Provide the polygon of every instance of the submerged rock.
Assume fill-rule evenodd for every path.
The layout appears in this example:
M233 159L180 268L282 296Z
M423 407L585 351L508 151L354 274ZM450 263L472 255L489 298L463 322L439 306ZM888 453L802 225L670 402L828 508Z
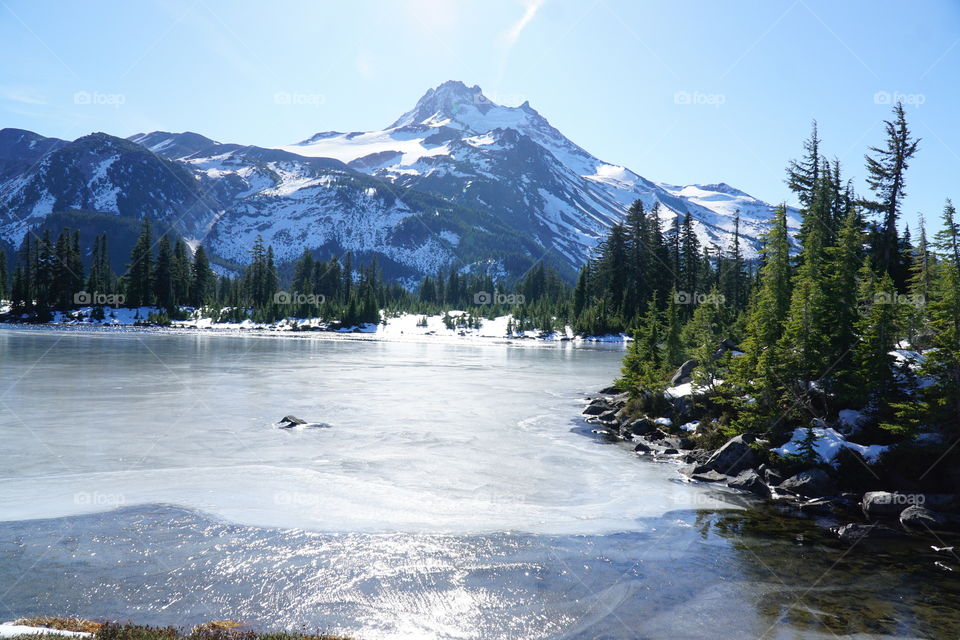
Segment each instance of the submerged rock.
M917 531L926 533L932 531L955 531L958 527L958 519L954 516L938 513L928 508L916 505L912 505L903 510L900 514L899 519L902 525L909 530Z
M903 538L905 534L881 525L866 525L852 523L836 527L831 527L831 531L835 533L842 541L852 544L864 538L877 539L896 539Z

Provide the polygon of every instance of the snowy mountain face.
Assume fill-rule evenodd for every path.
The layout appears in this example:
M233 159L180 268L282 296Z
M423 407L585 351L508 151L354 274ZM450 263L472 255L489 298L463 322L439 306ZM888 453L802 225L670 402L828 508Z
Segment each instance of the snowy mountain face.
M728 247L732 237L734 217L739 210L746 254L755 255L773 207L725 184L680 186L653 183L626 168L600 161L564 136L526 102L518 107L497 106L484 96L479 87L468 87L459 82L448 82L427 92L413 109L382 131L345 133L325 132L281 149L307 157L334 157L359 171L407 188L423 189L468 206L485 209L535 239L555 261L576 268L613 223L623 218L628 207L639 198L648 209L659 201L664 229L669 229L676 217L692 214L702 245ZM791 211L790 226L798 227L797 211Z
M412 109L380 132L323 132L303 141L273 149L220 143L192 132L138 134L126 140L96 133L70 143L15 129L0 130L0 239L12 247L54 211L83 210L137 218L145 216L194 243L202 242L225 263L241 266L257 234L271 244L280 262L296 258L307 247L321 259L350 250L361 260L376 257L387 276L413 281L444 266L486 271L497 277L521 274L541 258L571 278L612 224L622 220L630 204L639 198L648 209L659 201L664 229L670 229L676 216L692 215L702 244L728 247L738 210L746 255L754 255L773 207L725 184L678 186L654 183L625 168L600 161L565 137L527 103L515 108L494 104L477 88L449 81L427 92ZM791 212L790 226L799 226L795 210Z

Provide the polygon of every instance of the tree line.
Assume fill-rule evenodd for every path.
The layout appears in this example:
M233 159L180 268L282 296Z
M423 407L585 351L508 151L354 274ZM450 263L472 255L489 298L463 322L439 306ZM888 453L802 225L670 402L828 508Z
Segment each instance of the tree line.
M630 261L633 252L645 253L648 265L665 252L654 229L647 236L613 229L599 258L581 274L584 306L594 310L587 321L635 322L635 338L624 360L620 384L638 397L655 397L680 363L692 357L698 362L694 382L704 390L698 402L726 435L748 432L781 436L799 426L835 419L841 409L863 409L878 438L894 441L914 435L921 426L942 427L960 433L960 227L953 204L946 200L939 230L930 238L922 216L916 239L898 227L907 169L920 143L910 132L902 105L897 104L885 126L886 140L865 155L869 195L859 196L842 174L840 162L825 159L815 122L801 158L788 163L786 182L801 204L802 222L795 247L791 247L785 206L776 207L766 234L756 270L744 269L735 246L720 257L684 252L682 230L679 251L672 255L667 241L667 277L643 279L642 260ZM681 306L677 289L708 286L714 296ZM899 347L905 356L923 350L922 367L909 367L895 355ZM722 340L738 344L738 351L718 347ZM603 264L620 255L620 266Z

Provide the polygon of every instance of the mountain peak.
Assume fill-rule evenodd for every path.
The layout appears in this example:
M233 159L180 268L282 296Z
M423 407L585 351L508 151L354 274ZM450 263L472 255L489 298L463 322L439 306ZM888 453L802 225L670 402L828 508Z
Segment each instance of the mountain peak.
M470 107L484 113L491 108L498 106L483 94L481 88L477 85L470 87L458 80L449 80L436 87L428 90L418 101L415 107L404 114L388 128L394 128L416 124L438 123L447 120L456 120L457 114Z

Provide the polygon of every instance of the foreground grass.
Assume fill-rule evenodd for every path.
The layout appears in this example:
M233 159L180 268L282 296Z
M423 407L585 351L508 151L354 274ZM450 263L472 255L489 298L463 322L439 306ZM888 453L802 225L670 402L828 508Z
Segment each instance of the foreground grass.
M93 640L354 640L345 636L322 634L310 634L286 632L263 633L240 629L240 624L232 621L213 621L196 626L188 632L172 627L154 627L130 624L103 623L77 618L55 617L36 617L17 619L16 624L68 631L82 631L94 634ZM38 633L15 636L13 640L64 640L64 636L52 633L36 632Z

